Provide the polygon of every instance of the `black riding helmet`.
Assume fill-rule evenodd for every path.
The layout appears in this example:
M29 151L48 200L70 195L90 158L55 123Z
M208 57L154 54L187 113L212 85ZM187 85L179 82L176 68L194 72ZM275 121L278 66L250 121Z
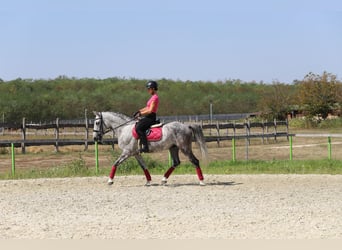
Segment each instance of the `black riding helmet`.
M146 85L147 88L150 89L148 88L153 88L154 90L158 90L158 85L156 81L149 81Z

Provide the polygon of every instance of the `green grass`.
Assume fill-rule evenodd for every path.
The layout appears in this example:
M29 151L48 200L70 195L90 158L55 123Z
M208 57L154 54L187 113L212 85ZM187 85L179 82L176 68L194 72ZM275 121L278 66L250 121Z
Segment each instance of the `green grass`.
M342 160L296 160L292 161L286 160L273 160L271 161L216 161L202 167L204 174L289 174L342 174ZM36 169L16 171L15 177L10 173L0 173L0 179L21 179L44 178L54 178L94 176L108 176L111 167L100 167L98 172L96 175L95 167L88 167L80 154L80 158L68 164L44 169ZM118 168L117 175L143 175L143 172L134 159L129 159ZM146 162L152 175L163 175L167 169L164 163L153 160L149 157L145 157ZM196 174L193 167L189 162L181 165L175 170L174 174Z
M46 178L52 178L65 177L88 176L94 176L94 170L87 167L84 160L80 157L80 158L71 162L71 163L63 165L51 167L52 168L43 169L17 170L14 177L11 173L0 173L0 179L23 179Z
M239 161L235 162L229 161L212 162L209 166L205 168L206 172L210 174L342 174L342 160L296 160L292 161L286 160L273 160L271 161Z

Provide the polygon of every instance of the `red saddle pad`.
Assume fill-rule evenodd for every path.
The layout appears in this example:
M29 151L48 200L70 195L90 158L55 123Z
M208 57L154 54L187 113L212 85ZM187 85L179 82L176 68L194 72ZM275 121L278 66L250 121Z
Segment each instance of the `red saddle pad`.
M151 128L146 131L147 136L147 140L150 141L157 141L161 140L162 136L162 127L154 127L156 128ZM134 126L132 130L132 134L134 138L139 139L139 136L136 131L135 126Z

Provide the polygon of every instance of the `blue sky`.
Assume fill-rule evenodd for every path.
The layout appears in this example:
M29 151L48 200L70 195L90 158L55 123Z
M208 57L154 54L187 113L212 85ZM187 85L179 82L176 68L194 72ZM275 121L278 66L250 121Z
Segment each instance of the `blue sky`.
M26 0L2 0L0 7L0 79L9 80L19 78L54 78L61 75L80 78L87 77L96 78L119 77L146 79L158 79L162 78L198 81L212 81L232 79L270 83L274 81L290 83L297 79L301 81L308 72L320 74L324 71L335 74L342 80L342 0L325 0L321 1L309 0L261 0L257 1L245 0L211 0L207 1L195 0L146 0L142 1L134 0Z

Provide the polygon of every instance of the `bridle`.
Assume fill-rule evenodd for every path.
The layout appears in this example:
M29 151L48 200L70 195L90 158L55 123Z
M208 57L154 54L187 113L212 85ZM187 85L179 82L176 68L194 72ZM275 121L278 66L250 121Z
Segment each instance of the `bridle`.
M100 120L100 129L98 130L93 130L93 132L100 133L101 137L102 136L112 130L114 130L122 126L123 126L132 121L136 119L134 118L129 120L121 124L114 128L106 128L106 130L105 131L104 127L108 127L104 124L103 115L102 117L102 112L100 112L98 118L95 118L94 122L96 123L96 121Z
M105 125L103 120L102 111L101 113L100 111L99 116L97 119L96 117L94 122L96 123L96 121L100 120L100 126L99 130L93 130L93 132L100 133L100 136L102 136L112 130L111 128L106 128L108 129L104 130Z

